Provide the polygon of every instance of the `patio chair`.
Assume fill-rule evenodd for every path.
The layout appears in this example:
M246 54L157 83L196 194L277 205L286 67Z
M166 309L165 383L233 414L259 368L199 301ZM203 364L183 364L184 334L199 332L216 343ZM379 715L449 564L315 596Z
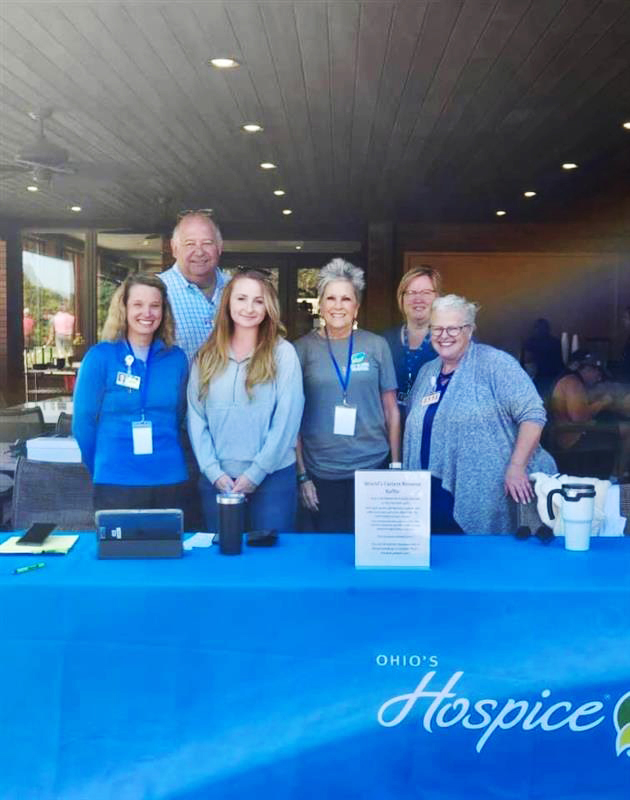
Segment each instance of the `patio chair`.
M0 409L0 442L13 442L17 439L27 439L39 436L44 433L44 422L42 410L39 406L27 409L13 408L6 408Z
M55 522L60 530L79 530L83 531L95 529L91 477L83 464L33 461L20 457L18 461L15 476L12 501L12 525L15 530L25 529L35 522Z
M65 412L60 413L60 414L56 424L55 435L60 436L72 436L72 415Z

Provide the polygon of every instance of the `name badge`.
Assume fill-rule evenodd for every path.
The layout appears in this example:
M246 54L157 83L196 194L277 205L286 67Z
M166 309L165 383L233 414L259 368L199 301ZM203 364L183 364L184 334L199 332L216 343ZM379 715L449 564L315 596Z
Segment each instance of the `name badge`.
M124 387L128 389L138 390L140 387L141 380L140 376L138 376L120 371L118 371L116 379L116 384Z
M341 405L335 406L334 425L334 429L333 433L336 435L349 436L354 436L356 424L356 407Z
M440 398L440 392L435 392L424 396L421 399L421 406L427 406L439 402Z
M132 422L133 451L134 455L153 454L152 433L152 422L143 420Z

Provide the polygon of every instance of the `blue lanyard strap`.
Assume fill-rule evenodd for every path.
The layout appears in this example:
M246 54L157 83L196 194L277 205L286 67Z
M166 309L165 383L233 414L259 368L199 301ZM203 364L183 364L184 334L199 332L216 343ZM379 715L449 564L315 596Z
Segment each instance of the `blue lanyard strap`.
M333 363L337 376L343 392L343 401L345 406L347 403L347 394L351 376L351 362L353 350L353 332L351 331L349 342L347 363L345 377L342 374L341 370L332 350L327 329L324 327L329 354Z
M153 342L152 342L148 352L144 377L141 377L140 386L141 416L142 421L144 421L149 379L149 366L153 350ZM140 360L135 357L132 348L127 339L125 341L129 354L135 360ZM130 371L130 364L128 371Z
M407 325L403 325L402 329L403 349L405 361L405 367L407 375L407 383L406 394L408 395L410 392L419 369L419 364L427 345L430 340L428 335L423 339L418 348L414 350L410 349L408 329Z

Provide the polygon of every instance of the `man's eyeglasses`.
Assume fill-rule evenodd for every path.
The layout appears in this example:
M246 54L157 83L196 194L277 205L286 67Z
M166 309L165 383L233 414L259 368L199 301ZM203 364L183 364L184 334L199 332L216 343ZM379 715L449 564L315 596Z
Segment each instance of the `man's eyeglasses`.
M405 297L407 297L413 300L417 298L428 299L436 295L436 290L423 290L419 291L411 290L407 290L403 293Z
M190 209L180 210L177 214L177 222L181 221L185 217L189 215L199 215L204 216L212 220L214 215L213 209L209 208L201 208L199 209Z
M444 332L450 337L455 337L459 335L464 328L472 327L469 323L461 326L450 326L446 327L436 326L429 326L429 329L431 336L437 337L441 336Z

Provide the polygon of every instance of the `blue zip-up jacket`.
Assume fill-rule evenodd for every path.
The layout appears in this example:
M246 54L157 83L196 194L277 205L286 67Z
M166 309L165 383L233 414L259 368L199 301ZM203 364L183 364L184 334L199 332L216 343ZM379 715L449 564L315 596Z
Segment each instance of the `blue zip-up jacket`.
M277 372L275 381L253 386L251 399L245 389L246 372L249 358L237 363L231 356L225 371L212 379L204 402L199 401L199 375L197 362L193 364L188 389L188 429L191 443L202 472L212 484L224 473L235 479L243 473L255 485L260 485L266 476L296 462L295 449L304 403L301 367L293 345L280 338L275 350Z
M81 364L74 394L73 433L78 442L84 463L92 475L93 483L132 486L166 485L185 481L188 476L180 440L186 405L187 358L178 346L167 348L161 340L155 340L148 365L136 358L131 366L131 373L140 377L146 384L145 420L152 422L153 454L133 455L132 422L141 420L142 391L116 385L117 373L127 373L125 358L129 353L126 341L102 342L90 348Z

